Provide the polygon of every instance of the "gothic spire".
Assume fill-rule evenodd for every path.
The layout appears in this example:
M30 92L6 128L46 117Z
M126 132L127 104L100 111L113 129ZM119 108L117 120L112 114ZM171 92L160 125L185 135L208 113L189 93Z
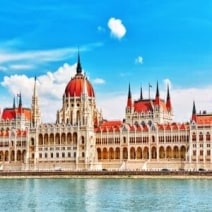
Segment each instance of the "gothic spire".
M130 107L131 109L132 105L132 98L131 94L130 83L129 85L128 94L127 107Z
M36 83L37 81L37 77L35 75L34 82L34 86L33 95L36 96L37 96L37 87Z
M13 109L17 108L16 107L15 100L15 96L13 99Z
M38 99L37 84L37 78L35 75L34 81L34 85L32 99L31 107L32 111L32 125L35 126L36 126L36 125L41 123L41 117L40 110L38 102L39 101Z
M78 51L78 59L76 71L78 75L79 74L82 73L82 69L80 59L79 49Z
M155 101L156 105L159 105L160 103L160 99L159 90L158 81L157 81L156 94Z
M196 114L196 110L195 101L193 101L192 115L192 121L195 121L196 123L196 116L197 118Z
M143 100L143 96L142 87L141 85L140 94L140 100Z
M193 102L192 115L196 115L196 110L195 101L193 101Z
M169 89L169 85L167 85L167 93L166 106L167 110L170 111L172 110L171 100L170 95Z
M158 80L157 82L156 95L156 99L158 97L159 99L159 91Z
M130 85L129 83L128 94L128 100L130 98L131 100L131 92Z
M21 92L19 95L19 108L23 107L22 106L22 101Z

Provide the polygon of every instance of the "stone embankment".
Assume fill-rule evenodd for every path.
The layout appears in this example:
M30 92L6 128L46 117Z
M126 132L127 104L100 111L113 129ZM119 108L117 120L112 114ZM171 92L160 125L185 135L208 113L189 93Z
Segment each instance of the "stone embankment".
M1 171L0 174L0 178L177 178L181 179L192 178L201 178L212 179L212 171L110 171L104 170L106 171Z

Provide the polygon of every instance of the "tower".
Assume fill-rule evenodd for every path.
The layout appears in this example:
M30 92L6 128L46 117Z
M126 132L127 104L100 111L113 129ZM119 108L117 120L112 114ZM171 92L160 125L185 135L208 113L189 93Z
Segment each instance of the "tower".
M74 135L73 142L74 147L73 147L76 151L76 167L81 168L92 169L91 165L96 161L95 138L95 131L94 126L98 125L98 121L102 120L101 113L96 109L95 95L93 87L87 77L82 71L82 67L79 52L78 54L76 68L76 72L75 76L70 79L66 86L63 96L63 100L61 109L57 112L57 116L56 123L59 125L63 125L66 129L66 131Z
M41 122L41 115L39 105L37 91L37 79L35 76L34 81L34 86L32 98L31 111L32 109L32 118L31 122L32 121L31 125L34 127L38 126Z

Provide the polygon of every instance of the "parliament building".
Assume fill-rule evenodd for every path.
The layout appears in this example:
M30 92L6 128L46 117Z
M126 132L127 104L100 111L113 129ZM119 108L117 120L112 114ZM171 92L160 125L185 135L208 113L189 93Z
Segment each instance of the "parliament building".
M133 100L130 85L126 96L125 115L121 121L107 120L97 108L94 89L87 77L83 74L79 54L78 57L76 73L66 85L62 98L62 107L57 111L56 118L54 123L46 123L42 121L39 103L39 94L37 90L37 80L35 77L31 104L31 108L27 108L22 105L22 97L20 93L19 98L18 105L15 104L15 99L12 107L2 109L0 116L0 170L5 171L25 171L84 170L159 170L163 169L176 170L197 170L201 169L212 170L212 115L206 112L196 113L195 101L191 110L191 118L187 122L181 123L177 123L173 121L173 107L171 99L169 87L167 87L167 94L165 98L161 98L158 83L156 84L155 98L143 98L142 87L139 99Z

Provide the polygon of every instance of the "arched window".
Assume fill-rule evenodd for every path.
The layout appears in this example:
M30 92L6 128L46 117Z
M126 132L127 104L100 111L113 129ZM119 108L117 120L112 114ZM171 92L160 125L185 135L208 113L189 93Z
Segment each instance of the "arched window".
M201 131L199 134L199 141L203 141L203 133Z
M206 141L210 141L210 134L211 133L207 132L206 137Z
M193 133L192 136L192 141L196 141L196 133Z

